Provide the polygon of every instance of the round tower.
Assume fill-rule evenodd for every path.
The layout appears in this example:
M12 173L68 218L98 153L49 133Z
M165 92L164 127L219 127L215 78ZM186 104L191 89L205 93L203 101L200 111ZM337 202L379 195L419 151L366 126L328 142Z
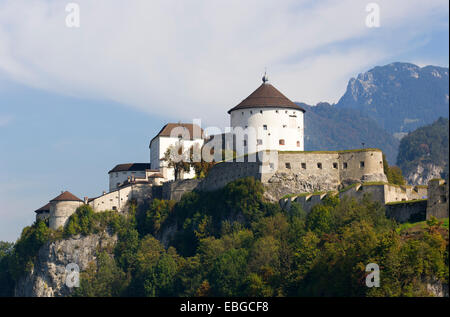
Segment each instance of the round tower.
M50 201L50 208L49 227L55 230L62 226L63 228L67 222L68 218L75 212L77 208L83 205L83 201L71 193L67 191L65 191Z
M236 137L236 152L240 155L247 153L251 153L263 150L298 151L304 151L304 109L290 100L268 82L268 78L265 74L262 79L263 83L256 90L240 103L236 106L228 111L230 115L230 124Z

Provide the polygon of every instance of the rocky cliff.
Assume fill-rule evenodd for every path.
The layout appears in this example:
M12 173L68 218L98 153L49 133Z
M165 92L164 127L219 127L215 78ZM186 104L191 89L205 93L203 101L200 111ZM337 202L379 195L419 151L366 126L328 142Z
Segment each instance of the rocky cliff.
M77 235L67 239L49 242L40 248L38 258L30 272L20 279L15 288L15 296L26 297L52 297L69 296L73 289L66 286L66 266L71 263L76 263L79 267L80 271L84 271L91 262L96 261L98 253L105 250L108 251L112 250L117 240L117 236L104 232L103 233L84 236Z

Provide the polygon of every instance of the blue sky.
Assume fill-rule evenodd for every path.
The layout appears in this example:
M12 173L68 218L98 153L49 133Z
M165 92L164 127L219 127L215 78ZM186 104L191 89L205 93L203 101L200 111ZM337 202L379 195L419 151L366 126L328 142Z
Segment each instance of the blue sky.
M149 158L148 142L166 122L189 121L200 117L204 126L215 125L222 127L229 123L226 111L244 98L258 86L265 66L273 84L293 100L314 103L321 101L336 102L343 93L350 78L377 65L383 65L396 61L411 62L423 66L430 64L448 67L448 2L439 0L423 1L413 0L379 1L381 27L369 29L364 25L367 1L212 1L140 1L96 0L80 0L80 28L74 29L65 27L65 1L50 1L0 0L0 240L15 241L23 227L34 222L34 211L65 189L80 197L98 195L108 188L107 171L120 162L147 162Z

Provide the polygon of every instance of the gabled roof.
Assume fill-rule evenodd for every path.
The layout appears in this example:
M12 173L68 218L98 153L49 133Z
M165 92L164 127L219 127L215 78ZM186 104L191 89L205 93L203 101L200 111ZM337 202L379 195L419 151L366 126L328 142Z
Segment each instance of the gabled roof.
M71 193L67 191L65 191L58 196L51 200L50 201L50 202L57 201L78 201L83 202L82 200Z
M229 115L233 111L241 109L256 108L287 108L299 110L305 112L305 110L301 107L290 100L279 91L275 87L265 81L264 83L256 89L256 90L240 103L236 106L228 111Z
M108 174L114 172L133 171L144 171L148 169L150 169L150 163L124 163L126 164L121 164L117 165L111 170L108 173Z
M170 137L173 129L178 128L188 129L187 130L189 134L189 138L190 140L194 140L194 127L196 128L196 134L198 134L200 130L200 137L199 135L195 135L195 139L200 139L204 138L204 132L202 128L201 128L197 125L189 123L167 123L160 131L150 142L150 144L158 137ZM175 133L178 132L178 129L173 132Z
M46 205L36 210L35 209L35 213L49 212L50 211L50 207L51 205L52 204L48 203Z

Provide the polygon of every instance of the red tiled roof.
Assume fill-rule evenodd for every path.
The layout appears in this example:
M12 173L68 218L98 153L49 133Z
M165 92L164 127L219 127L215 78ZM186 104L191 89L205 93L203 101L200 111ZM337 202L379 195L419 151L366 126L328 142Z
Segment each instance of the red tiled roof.
M195 135L196 139L204 137L204 133L203 129L196 125L189 123L167 123L160 131L150 142L150 144L158 137L170 137L173 129L178 128L180 127L188 130L189 135L189 139L192 140L194 139L194 127L196 128L196 134L199 134L200 131L200 135ZM177 130L173 133L178 132L178 129Z
M116 165L113 169L108 172L108 174L113 172L132 171L144 171L148 169L150 169L150 163L125 163L127 164L122 164Z
M50 202L57 201L79 201L83 202L82 200L71 193L67 191L65 191L58 196L51 200L50 201Z
M46 205L36 210L35 209L35 213L40 213L48 211L49 213L50 209L50 205L52 204L48 203Z
M157 173L150 175L149 178L164 178L164 176L160 173Z
M256 89L256 90L240 103L236 106L228 111L230 113L235 110L253 108L289 108L299 110L305 112L305 110L301 107L290 100L279 91L275 87L268 83L263 83L263 84Z

